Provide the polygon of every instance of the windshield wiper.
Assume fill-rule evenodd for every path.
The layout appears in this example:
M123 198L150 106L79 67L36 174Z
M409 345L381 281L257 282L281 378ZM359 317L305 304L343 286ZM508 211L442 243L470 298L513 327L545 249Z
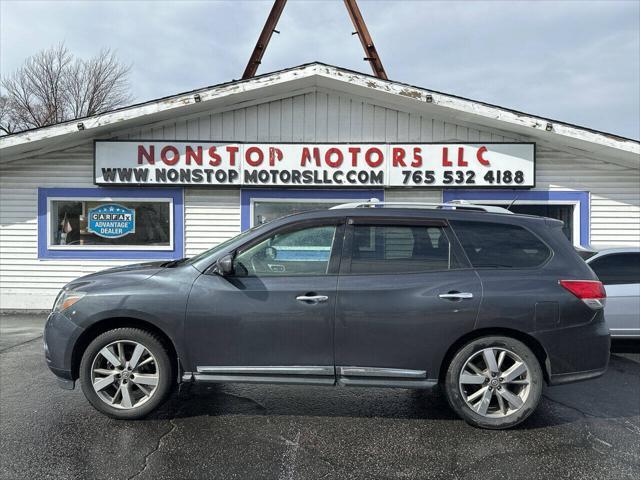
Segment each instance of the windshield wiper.
M185 257L183 258L166 262L160 265L163 268L171 268L176 266L186 261L190 257Z

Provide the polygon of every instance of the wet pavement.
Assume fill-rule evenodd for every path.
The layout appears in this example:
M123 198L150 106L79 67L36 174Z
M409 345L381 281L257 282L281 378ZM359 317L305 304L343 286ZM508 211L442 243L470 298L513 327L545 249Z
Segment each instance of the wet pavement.
M44 363L41 334L44 317L1 315L0 326L0 479L371 479L586 478L609 479L640 478L640 357L636 344L616 345L607 375L594 381L546 389L540 408L522 425L511 431L484 431L468 426L452 414L438 390L373 389L242 385L203 385L186 388L172 396L161 410L143 421L115 421L101 415L86 402L80 390L60 390Z

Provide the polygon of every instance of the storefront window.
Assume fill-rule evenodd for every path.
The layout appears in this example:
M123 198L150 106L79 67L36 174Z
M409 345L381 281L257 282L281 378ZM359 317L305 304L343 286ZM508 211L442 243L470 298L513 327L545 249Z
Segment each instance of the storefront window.
M39 192L38 221L38 248L39 258L154 259L177 259L183 257L183 214L182 193L181 189L107 189L103 188L87 189L40 188Z
M280 217L295 213L306 211L321 209L325 209L346 202L334 200L318 201L283 200L281 201L254 201L253 206L253 226L257 226Z
M564 225L562 229L566 237L573 243L573 229L574 231L573 219L574 205L533 204L522 204L518 205L517 202L511 206L510 211L521 214L541 216L557 219L563 221Z
M380 201L384 201L384 190L327 190L313 189L307 190L285 189L272 189L241 189L241 226L243 231L252 227L257 226L287 215L311 210L326 209L336 205L353 202L369 200L374 197Z
M563 222L563 234L575 245L588 246L590 241L589 225L590 221L590 195L588 191L536 190L443 190L443 201L462 200L481 204L507 207L514 213L533 215L557 219Z
M170 248L172 238L171 199L153 200L120 200L116 201L88 199L55 199L50 201L49 215L50 223L49 248L101 248L106 246L120 248L141 247Z

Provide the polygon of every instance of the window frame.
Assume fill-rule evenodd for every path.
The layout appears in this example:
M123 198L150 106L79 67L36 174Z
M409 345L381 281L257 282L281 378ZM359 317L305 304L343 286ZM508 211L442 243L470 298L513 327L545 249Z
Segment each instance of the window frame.
M271 278L292 278L326 276L336 276L339 272L344 243L344 232L346 217L333 217L327 218L311 219L281 226L270 230L259 236L254 238L234 249L231 253L235 262L237 255L257 245L267 239L276 235L311 228L327 226L335 226L336 230L334 234L334 239L330 255L326 274L320 275L316 274L276 275L236 275L235 272L227 277L229 278L236 279L258 278L262 279Z
M486 190L480 189L476 190L462 189L443 189L443 201L463 200L477 204L494 204L508 207L513 201L517 204L572 206L573 223L572 242L574 246L590 247L590 204L591 196L589 191L571 190L520 190L504 189Z
M178 188L38 188L38 259L91 259L114 260L124 259L131 260L176 260L184 257L184 213L183 190ZM165 202L169 204L170 238L169 245L161 246L137 245L57 245L52 242L52 207L54 201L84 202L89 201L120 203L134 201L139 203L148 202Z
M117 250L132 251L139 250L144 251L148 250L167 251L172 251L174 247L174 203L172 197L156 198L134 199L138 203L169 203L169 232L170 240L169 245L109 245L108 248L98 245L57 245L52 242L52 204L56 201L83 202L91 201L96 202L105 202L118 204L131 201L131 198L123 197L53 197L47 197L47 250L73 251L104 250Z
M446 219L442 218L432 218L428 219L414 218L401 218L390 216L359 216L357 217L348 217L342 251L343 252L340 267L340 275L349 276L405 275L421 275L433 273L454 272L469 270L473 268L462 250ZM412 226L437 227L441 228L446 237L449 242L451 250L451 263L455 262L458 266L446 269L435 269L421 270L405 272L401 271L395 272L376 272L364 273L351 271L353 239L356 225L382 226Z

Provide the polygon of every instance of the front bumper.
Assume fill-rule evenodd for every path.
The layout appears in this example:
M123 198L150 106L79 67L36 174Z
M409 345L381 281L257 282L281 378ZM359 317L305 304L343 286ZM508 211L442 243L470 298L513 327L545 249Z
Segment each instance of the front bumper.
M592 321L586 324L540 332L534 335L544 348L547 354L547 371L550 386L597 378L605 373L609 362L611 341L608 329L601 312Z
M44 334L44 348L46 363L49 368L58 378L64 388L73 388L74 384L74 373L72 369L73 353L73 348L77 341L83 330L62 313L58 312L50 314L45 325Z

